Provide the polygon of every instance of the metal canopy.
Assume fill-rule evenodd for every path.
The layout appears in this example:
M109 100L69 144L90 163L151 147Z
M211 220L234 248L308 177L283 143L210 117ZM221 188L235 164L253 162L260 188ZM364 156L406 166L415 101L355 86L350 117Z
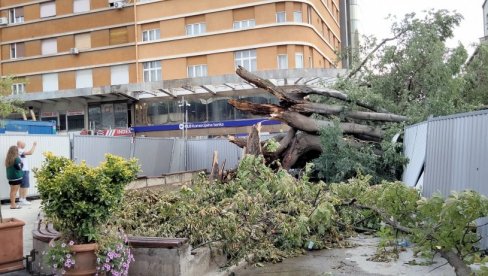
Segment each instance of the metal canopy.
M7 98L20 100L25 102L42 103L56 103L60 101L69 101L77 99L81 99L87 102L104 102L122 100L128 100L132 102L143 100L148 100L158 98L178 98L184 96L207 95L207 97L216 96L223 93L238 93L246 91L256 91L258 88L242 79L233 73L232 75L225 75L155 82L108 86L36 93L29 93L20 95L10 96ZM277 70L254 72L257 76L270 80L274 84L278 86L292 85L323 86L327 86L336 81L337 77L346 73L346 70L340 69L290 69L288 70Z

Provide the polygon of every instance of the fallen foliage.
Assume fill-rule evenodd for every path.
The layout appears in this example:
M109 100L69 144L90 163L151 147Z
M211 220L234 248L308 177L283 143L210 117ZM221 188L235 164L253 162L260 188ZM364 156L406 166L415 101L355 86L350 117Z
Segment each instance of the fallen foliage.
M417 254L426 258L427 262L435 254L440 254L448 260L450 264L461 269L468 269L467 264L476 263L484 264L487 260L478 248L479 237L476 232L476 219L488 216L488 198L472 191L454 193L447 198L437 196L427 199L420 196L418 191L399 182L384 182L378 185L370 185L371 177L361 175L346 182L337 184L313 183L309 181L310 164L301 178L296 179L284 170L273 170L266 166L262 157L246 156L239 165L235 178L226 183L210 182L203 174L191 187L185 187L178 192L169 194L159 190L137 190L128 192L122 209L113 220L128 233L134 235L189 238L193 247L218 246L227 257L229 266L245 258L252 263L263 262L278 262L287 257L294 256L308 250L323 249L336 246L349 246L345 238L357 231L375 233L382 238L377 255L371 259L384 260L401 251L396 248L398 241L407 239L416 244ZM385 250L392 245L395 250Z

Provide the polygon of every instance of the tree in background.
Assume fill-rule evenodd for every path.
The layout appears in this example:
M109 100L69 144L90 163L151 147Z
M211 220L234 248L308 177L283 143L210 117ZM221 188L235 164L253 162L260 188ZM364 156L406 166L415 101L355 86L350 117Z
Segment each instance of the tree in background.
M419 18L414 14L407 14L403 20L392 24L391 31L393 36L378 43L376 39L372 38L366 40L367 45L362 49L369 52L366 56L347 77L337 84L337 88L346 90L357 98L367 99L373 103L383 107L389 111L409 117L409 122L413 123L425 120L430 116L440 116L470 110L475 103L467 101L465 97L465 76L462 72L467 56L464 46L460 44L452 49L446 46L446 40L453 37L453 31L460 23L463 18L460 14L443 10L427 12L423 18Z
M24 112L23 105L22 107L23 101L9 99L8 96L12 94L12 85L14 81L13 77L8 76L4 77L0 80L0 119L5 119L9 115L13 113L19 112L20 113Z
M460 14L443 10L427 12L424 17L420 18L414 14L407 14L403 20L392 24L391 31L393 36L379 42L374 38L365 38L365 45L361 48L363 59L355 58L357 66L345 77L340 79L334 87L338 90L346 92L349 97L387 111L408 117L407 123L411 124L426 120L430 116L440 116L472 110L479 106L488 104L488 48L482 45L477 52L479 57L466 64L467 52L462 44L454 48L446 47L446 41L453 36L453 31L463 19ZM401 144L391 142L393 136L404 128L405 123L391 125L375 124L387 132L381 144L356 147L350 143L345 143L346 137L342 135L337 136L337 130L324 129L321 136L322 154L316 161L320 176L333 181L344 181L356 175L357 171L372 175L374 180L399 178L406 160L401 153ZM331 99L318 97L317 101L328 103ZM379 156L374 149L382 151ZM349 108L355 108L352 104Z

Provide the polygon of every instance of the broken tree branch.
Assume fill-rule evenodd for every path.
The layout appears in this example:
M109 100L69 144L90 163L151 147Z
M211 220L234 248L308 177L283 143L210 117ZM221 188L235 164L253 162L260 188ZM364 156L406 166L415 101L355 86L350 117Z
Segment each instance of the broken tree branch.
M372 111L377 112L389 113L388 111L382 108L374 106L368 103L357 100L355 101L349 98L348 95L340 91L330 88L324 88L318 87L307 86L299 88L289 88L287 89L289 96L287 97L295 99L299 103L298 99L303 99L310 95L316 95L333 98L339 100L350 103L353 103L361 107L368 109Z
M314 113L324 115L337 115L342 113L345 117L353 119L364 120L378 121L393 122L402 122L407 120L407 117L389 113L368 112L358 111L348 111L346 107L342 106L322 104L323 103L300 103L302 104L297 104L290 107L290 110L302 113Z
M384 45L388 42L391 41L392 41L398 38L404 34L409 30L407 29L404 30L393 37L384 39L384 40L375 47L362 61L355 69L351 71L347 77L347 79L349 79L355 76L364 66L367 62L374 54L376 52Z
M441 254L441 256L447 260L449 264L453 267L457 276L468 276L472 274L472 270L455 251L442 249L437 251ZM366 209L371 210L378 214L382 219L386 223L396 229L404 233L409 234L413 234L413 230L411 228L403 226L400 223L393 219L387 214L383 211L375 207L365 206L353 203L352 206L362 209Z
M296 112L283 111L279 113L271 114L272 118L283 121L292 127L305 132L313 134L318 134L322 128L330 127L335 126L333 122L325 120L316 120ZM384 136L384 132L381 129L370 126L353 123L340 123L339 125L342 130L344 134L361 134L380 139Z
M276 86L270 81L259 77L251 73L241 66L238 66L236 73L242 78L248 82L254 85L267 91L272 94L281 101L292 103L296 103L300 102L295 99L288 97L286 92L281 88Z

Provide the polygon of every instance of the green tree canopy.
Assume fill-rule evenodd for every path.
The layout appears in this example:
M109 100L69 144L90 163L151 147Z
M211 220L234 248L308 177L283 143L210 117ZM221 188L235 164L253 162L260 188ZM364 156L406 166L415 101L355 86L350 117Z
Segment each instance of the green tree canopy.
M381 106L392 112L408 116L414 122L425 120L429 115L438 116L469 110L472 105L477 103L465 98L466 81L463 72L463 67L467 58L467 52L462 44L454 48L446 47L446 40L453 37L453 31L460 23L463 17L458 13L440 10L426 12L424 17L420 18L414 14L407 14L403 20L392 24L391 31L393 36L381 42L373 38L366 39L366 44L361 48L368 57L361 63L357 62L357 67L350 76L338 83L338 88L346 90L356 98L367 99L372 103Z

